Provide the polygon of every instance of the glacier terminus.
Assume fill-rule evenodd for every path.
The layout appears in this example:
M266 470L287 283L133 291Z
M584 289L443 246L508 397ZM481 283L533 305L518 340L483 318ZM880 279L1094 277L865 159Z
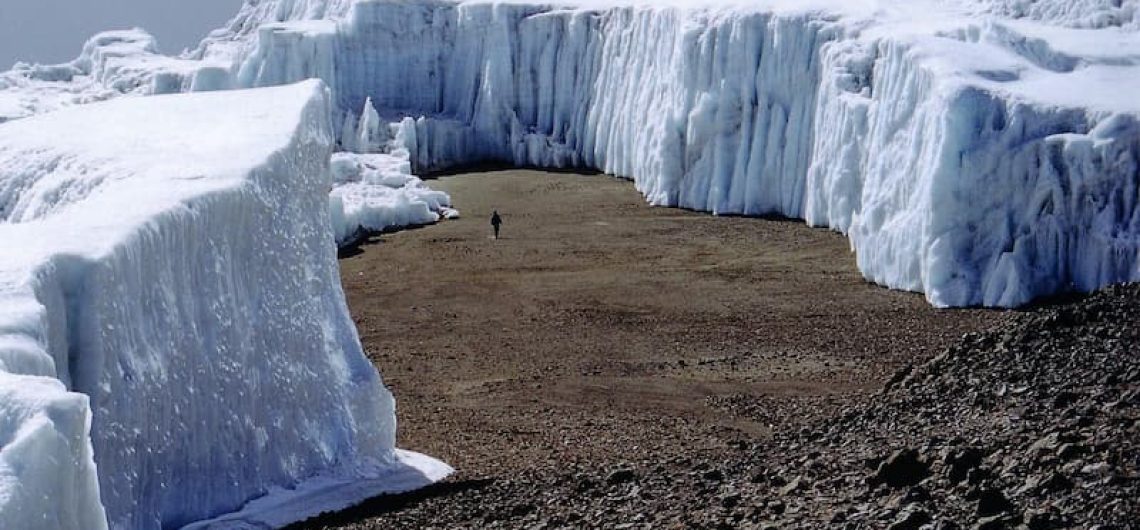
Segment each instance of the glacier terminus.
M162 55L154 38L139 28L94 35L73 62L55 65L18 64L0 75L0 520L5 528L86 529L218 528L241 524L277 527L376 495L420 488L452 473L442 461L396 448L395 401L363 352L337 277L337 249L369 231L433 223L459 214L448 195L431 189L415 175L484 161L550 168L592 169L631 180L650 204L728 215L781 215L846 234L863 277L889 288L920 292L936 307L1018 307L1045 296L1140 279L1140 0L555 0L248 0L232 20L180 57Z

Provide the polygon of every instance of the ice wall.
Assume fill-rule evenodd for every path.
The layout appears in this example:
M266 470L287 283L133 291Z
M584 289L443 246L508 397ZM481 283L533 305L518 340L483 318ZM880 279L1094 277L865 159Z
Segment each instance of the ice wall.
M8 325L0 324L0 354L3 358L3 366L0 370L0 519L7 529L106 529L106 520L100 498L89 433L91 417L87 396L68 392L59 380L43 374L49 370L50 358L34 344L15 344L28 340L9 333Z
M6 243L0 266L0 359L6 372L0 377L0 518L5 528L94 528L145 529L170 528L238 512L221 525L276 526L382 492L415 488L438 479L450 470L436 461L395 450L393 400L362 351L341 290L328 210L332 140L326 90L316 81L282 88L115 100L0 125L0 235Z
M404 132L403 144L416 172L488 159L548 167L589 167L632 179L652 204L693 208L720 214L782 214L845 232L866 277L887 286L924 292L936 306L1015 306L1045 294L1140 279L1140 239L1131 198L1140 139L1134 126L1140 108L1122 87L1140 86L1140 27L1136 0L949 0L853 2L834 0L669 0L661 2L584 0L547 3L508 1L274 0L247 4L227 27L212 34L183 62L212 64L193 75L195 89L274 85L316 77L332 86L340 148L357 149L361 111L369 99Z
M1140 131L1135 127L1140 107L1112 96L1116 88L1094 80L1107 72L1101 65L1116 58L1087 56L1081 59L1001 25L986 25L950 35L838 42L828 46L816 119L817 139L808 178L805 217L810 223L848 232L861 269L869 279L891 286L925 292L934 304L948 306L1016 306L1044 295L1071 290L1091 290L1114 282L1140 280L1140 225L1136 223L1137 156L1140 152ZM1134 65L1108 67L1124 86L1136 82ZM1076 37L1095 47L1095 34L1063 32L1052 36L1059 44ZM1136 50L1135 33L1126 38Z
M1140 234L1135 223L1136 158L1140 150L1136 105L1104 94L1140 80L1133 3L944 2L915 6L885 4L875 11L829 3L762 2L746 7L708 2L568 8L513 2L361 2L292 4L286 15L344 13L335 23L283 22L264 30L240 71L283 71L265 65L290 63L289 79L315 75L330 82L346 121L369 99L384 110L419 117L409 149L418 171L488 159L548 167L588 167L631 178L652 203L729 214L783 214L849 233L861 269L869 279L893 287L924 292L939 306L1016 306L1045 294L1140 279ZM298 70L295 39L310 39L334 50L335 62L305 61L333 69ZM1078 87L1085 90L1085 100L1062 94ZM1109 28L1101 31L1071 30L1063 26Z

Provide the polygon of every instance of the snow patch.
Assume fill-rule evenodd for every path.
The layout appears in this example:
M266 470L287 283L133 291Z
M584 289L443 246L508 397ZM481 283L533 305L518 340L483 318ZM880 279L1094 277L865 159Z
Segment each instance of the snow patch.
M420 179L411 174L411 166L407 151L402 150L392 154L366 154L338 153L333 155L332 166L334 184L329 197L332 222L337 243L343 245L353 242L369 232L378 232L394 228L431 224L443 219L457 219L460 213L451 206L451 199L446 193L432 190Z

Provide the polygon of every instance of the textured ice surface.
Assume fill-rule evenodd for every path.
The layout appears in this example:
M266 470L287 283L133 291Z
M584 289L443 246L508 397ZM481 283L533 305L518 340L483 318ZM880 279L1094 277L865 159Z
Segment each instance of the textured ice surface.
M360 350L336 277L334 240L348 241L357 230L448 216L447 197L422 188L411 172L489 159L550 167L590 167L630 178L652 203L730 214L784 214L847 233L865 276L890 287L922 291L934 305L1019 305L1041 295L1140 278L1140 8L1138 0L590 0L545 2L473 0L265 0L247 3L232 21L183 58L162 57L145 31L110 32L93 37L77 60L63 65L21 65L0 75L0 122L50 113L0 126L0 473L0 520L10 528L158 528L211 519L214 526L273 526L308 509L335 507L365 494L436 480L447 467L394 450L392 400ZM130 96L282 85L312 78L328 84L333 111L315 83L261 92L149 98ZM113 98L119 100L81 109L65 107ZM334 145L348 153L327 164Z
M41 113L63 107L99 101L126 94L147 95L202 90L218 84L225 85L229 77L224 62L185 60L159 55L154 38L142 29L103 32L89 39L77 60L59 65L31 65L18 63L14 69L0 74L0 122ZM210 83L214 77L227 80Z
M343 151L334 155L331 162L333 186L329 196L333 230L339 245L351 244L369 232L434 223L442 218L457 219L460 213L451 206L451 198L445 193L432 190L412 173L411 153L415 151L415 121L410 119L394 122L383 120L368 98L358 120L349 112L342 119L340 143Z
M327 92L317 81L282 88L123 99L69 109L0 125L0 301L0 520L5 528L118 528L170 528L242 510L257 521L256 507L289 497L293 516L344 505L376 493L422 486L448 473L446 465L394 451L394 402L362 350L340 287L328 208L332 143Z
M432 190L411 173L411 166L406 149L385 154L366 154L336 153L332 158L333 186L330 196L330 211L336 239L339 244L349 243L370 232L381 231L393 227L405 227L435 223L442 218L455 219L460 212L450 207L451 199L446 193Z
M488 159L551 167L590 167L631 178L652 203L730 214L780 213L847 233L865 276L890 287L921 291L937 306L1019 305L1041 295L1140 278L1140 214L1137 203L1140 104L1125 87L1140 86L1140 38L1136 2L1096 1L834 2L830 1L690 2L404 2L331 0L264 3L246 7L228 30L210 37L196 53L201 57L231 57L240 84L279 83L316 75L332 85L342 123L356 123L366 100L384 112L415 117L415 134L408 148L416 171ZM359 139L341 134L341 145L350 150Z

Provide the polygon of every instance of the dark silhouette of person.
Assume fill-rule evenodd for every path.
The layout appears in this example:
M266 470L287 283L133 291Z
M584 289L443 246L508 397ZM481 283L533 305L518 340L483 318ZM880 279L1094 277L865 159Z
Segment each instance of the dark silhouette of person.
M502 224L502 220L499 214L496 209L493 213L490 221L494 231L494 238L499 240L500 228Z

